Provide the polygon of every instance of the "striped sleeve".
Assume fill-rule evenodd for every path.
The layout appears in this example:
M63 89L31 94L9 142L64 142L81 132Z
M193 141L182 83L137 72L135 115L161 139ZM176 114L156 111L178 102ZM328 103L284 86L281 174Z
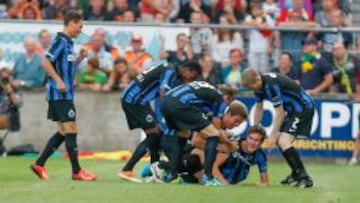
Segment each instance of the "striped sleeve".
M281 106L283 104L282 97L282 96L279 85L277 84L268 84L265 86L265 90L269 100L273 105L275 108Z
M257 162L258 168L260 173L266 173L267 171L267 158L265 152L264 152L260 149L257 153Z
M167 69L164 74L161 75L160 80L160 90L164 90L167 91L173 88L171 84L169 83L173 80L172 79L175 75L174 76L174 71L170 69Z
M65 44L66 42L60 38L56 38L51 44L48 50L45 55L47 59L48 59L52 62L55 62L59 56L64 50L65 48Z

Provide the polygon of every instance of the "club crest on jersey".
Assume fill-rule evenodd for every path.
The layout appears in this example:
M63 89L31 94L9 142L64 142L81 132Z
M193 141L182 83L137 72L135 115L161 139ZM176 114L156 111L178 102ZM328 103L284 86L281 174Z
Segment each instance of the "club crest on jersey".
M76 58L75 54L69 54L67 58L67 59L69 62L77 60L76 59Z
M76 114L74 110L72 108L68 113L68 117L70 118L74 118Z
M149 114L146 116L146 121L149 123L153 122L154 120L153 116Z

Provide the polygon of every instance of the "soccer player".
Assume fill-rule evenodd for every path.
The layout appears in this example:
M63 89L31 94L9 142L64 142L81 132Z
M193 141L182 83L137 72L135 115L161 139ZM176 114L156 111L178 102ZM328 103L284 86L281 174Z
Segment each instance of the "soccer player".
M64 18L64 27L63 32L59 32L56 37L52 42L47 52L42 64L49 77L48 82L48 86L46 96L49 105L48 112L48 119L57 122L58 130L49 140L39 158L31 166L32 171L41 179L45 180L48 179L47 169L44 166L46 161L57 148L65 141L65 145L71 162L72 170L72 179L77 180L92 181L96 179L96 176L89 173L82 169L81 168L78 160L77 137L76 110L73 102L74 96L74 82L76 70L76 65L86 56L86 52L81 52L80 56L76 59L75 52L73 48L73 44L72 39L77 37L81 32L83 26L82 15L74 11L68 11Z
M182 138L189 138L191 134L190 131L195 131L199 133L207 139L205 149L205 161L204 166L205 170L205 174L202 179L202 184L217 186L221 185L212 173L212 167L216 156L217 148L219 141L226 144L235 151L237 147L233 145L227 137L224 132L210 122L204 114L208 112L213 112L217 116L218 110L223 102L222 94L213 86L206 82L196 81L176 87L168 92L161 103L161 109L164 117L170 129L174 129L177 131L177 135ZM170 182L177 178L177 176L179 169L179 164L181 160L181 152L186 142L180 141L180 138L173 150L173 154L170 158L171 168L164 178L165 182ZM223 127L224 128L231 128L241 123L243 119L240 112L235 112L226 117L227 121Z
M260 148L266 136L264 128L258 125L253 125L248 130L248 136L244 139L232 141L235 142L239 142L239 149L233 153L229 153L225 145L219 145L216 159L214 163L213 173L223 185L232 184L237 184L243 181L248 177L250 166L257 165L260 173L260 182L258 186L269 186L269 180L267 172L267 161L265 152ZM204 152L203 151L205 144L204 138L198 135L193 137L192 141L195 148L190 154L183 156L183 172L187 172L181 176L183 182L188 182L197 183L200 175L202 174L202 169Z
M133 80L123 94L121 100L123 109L126 115L129 129L142 128L147 136L145 140L138 145L130 159L124 167L118 174L119 177L134 182L140 182L133 174L132 170L135 165L146 152L146 148L148 148L150 152L150 156L154 177L158 180L162 179L156 171L157 164L159 160L160 143L161 135L161 130L158 124L159 123L154 112L150 106L150 102L159 97L162 98L166 91L185 82L190 82L195 80L201 73L201 66L196 62L188 62L174 70L170 68L167 64L158 65L139 75Z
M314 111L314 102L310 96L306 94L303 88L301 87L294 81L285 76L273 73L260 74L260 73L253 69L248 69L242 74L241 81L242 85L254 91L256 100L255 117L255 123L256 125L261 123L263 110L263 100L270 100L275 108L276 113L272 130L269 139L269 144L270 148L279 146L283 156L292 170L291 174L281 181L282 184L295 184L295 186L302 188L313 187L313 182L308 174L298 153L292 144L297 137L298 136L309 136L311 128Z

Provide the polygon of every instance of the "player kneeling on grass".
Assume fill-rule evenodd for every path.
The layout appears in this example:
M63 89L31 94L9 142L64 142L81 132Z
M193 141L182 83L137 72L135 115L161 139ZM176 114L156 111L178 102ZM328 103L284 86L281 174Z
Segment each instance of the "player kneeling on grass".
M196 62L189 62L176 69L173 69L166 64L160 64L137 76L129 85L124 92L121 99L123 109L126 115L127 122L130 129L142 128L146 134L146 139L138 145L130 159L124 167L118 174L120 178L134 182L141 182L140 180L136 179L132 171L135 164L139 161L146 151L144 149L149 148L154 178L159 180L161 179L160 174L156 173L158 161L159 161L160 141L162 133L155 114L150 105L151 102L158 98L162 98L166 91L183 83L194 81L201 74L201 66Z
M314 113L314 102L310 96L306 94L303 88L299 86L296 82L285 76L273 73L261 74L255 70L251 69L247 69L242 75L241 80L242 85L254 91L256 103L255 114L255 124L260 124L262 119L263 107L263 100L268 100L272 102L275 108L276 113L272 130L269 139L269 144L270 148L279 146L283 156L292 170L291 174L284 179L281 183L290 185L293 184L298 187L303 188L313 186L313 182L308 174L298 153L292 145L297 136L310 136L310 132Z
M224 185L233 184L237 184L245 180L248 176L251 166L257 165L260 173L260 183L256 184L259 186L269 186L269 180L267 172L267 160L265 152L260 148L266 136L264 128L258 125L254 125L249 128L247 137L244 139L231 141L239 144L239 149L235 152L231 153L226 145L220 144L218 148L216 159L213 166L213 175ZM183 156L181 181L191 183L198 183L203 173L204 153L205 139L197 133L192 140L194 148L189 154Z
M170 182L174 180L178 177L179 167L181 160L182 151L187 139L191 136L191 131L195 131L201 134L206 139L204 169L205 173L202 179L202 184L207 185L212 185L217 186L222 184L212 175L212 169L217 153L217 147L219 142L224 143L233 151L236 151L237 147L234 143L231 143L227 136L225 136L224 132L210 122L204 114L212 111L214 115L217 115L223 103L221 92L207 82L196 81L188 84L182 85L168 92L161 103L161 109L164 117L170 129L176 129L179 140L174 145L172 154L170 158L170 169L164 178L164 182ZM239 125L247 116L247 111L243 108L236 108L233 112L230 111L222 117L222 128L232 128Z

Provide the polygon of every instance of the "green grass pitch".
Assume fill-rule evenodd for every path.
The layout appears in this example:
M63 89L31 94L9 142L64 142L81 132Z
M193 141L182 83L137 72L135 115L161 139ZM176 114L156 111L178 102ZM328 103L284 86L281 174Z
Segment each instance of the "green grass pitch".
M33 158L9 158L0 158L0 203L6 203L10 202L33 203L45 202L52 203L70 203L74 202L95 203L103 203L114 202L121 203L130 202L183 203L193 202L200 203L208 203L212 202L221 203L252 203L269 202L280 203L284 202L291 203L299 202L304 203L344 203L355 203L360 202L360 166L351 167L343 165L312 163L307 162L306 165L315 182L314 188L308 189L300 189L291 187L281 186L279 182L289 171L287 167L283 162L277 163L269 162L269 171L271 186L267 188L259 188L254 185L259 180L257 167L253 167L249 178L241 185L221 187L206 187L198 185L163 184L139 184L122 181L115 175L124 163L113 161L82 161L82 166L89 171L98 175L99 179L94 182L75 182L70 179L70 162L65 159L51 159L48 163L48 170L50 178L48 181L41 181L30 172L29 165L33 162Z

